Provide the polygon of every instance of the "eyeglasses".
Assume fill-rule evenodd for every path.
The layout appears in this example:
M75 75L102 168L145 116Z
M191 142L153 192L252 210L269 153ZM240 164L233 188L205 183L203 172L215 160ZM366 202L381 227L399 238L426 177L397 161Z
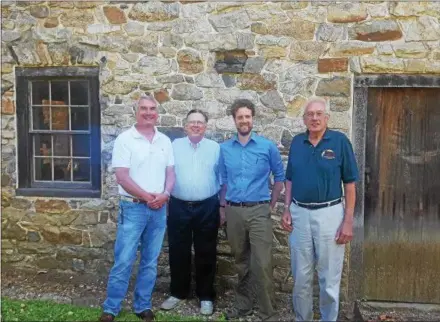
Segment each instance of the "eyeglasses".
M193 125L202 126L206 124L205 122L201 121L188 121L188 124Z
M304 114L305 117L310 119L314 117L316 115L317 118L321 118L327 114L327 113L320 111L318 112L308 112Z

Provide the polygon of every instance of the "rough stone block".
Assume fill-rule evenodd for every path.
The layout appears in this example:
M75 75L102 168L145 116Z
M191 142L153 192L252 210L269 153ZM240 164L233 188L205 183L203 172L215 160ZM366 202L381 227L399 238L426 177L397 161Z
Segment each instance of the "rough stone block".
M361 3L355 3L348 2L344 3L334 4L328 6L328 10L327 21L335 23L348 23L359 22L367 19L368 16L367 11L365 4Z
M184 84L179 84L173 85L172 91L171 93L171 97L176 100L198 100L202 98L203 96L203 92L197 87L195 85L182 83Z
M339 77L336 77L328 79L322 79L318 84L316 91L316 95L321 96L340 96L349 97L351 90L351 82L349 78Z
M278 91L274 90L269 90L269 91L260 97L260 100L263 105L274 110L281 111L285 111L286 107L282 98Z
M320 73L339 72L344 72L348 70L348 58L323 58L318 60L318 70Z
M327 48L327 43L323 42L309 41L302 41L298 42L293 42L291 46L289 57L292 60L315 60L322 56L325 52Z
M41 213L58 214L66 212L66 211L70 209L66 201L62 200L47 200L37 199L35 203L35 207L36 211Z
M108 20L111 24L122 24L127 22L124 11L118 8L119 7L109 6L104 6L103 9L105 15Z
M134 5L129 13L129 18L135 20L146 22L165 21L172 20L178 18L179 14L180 4L178 3L149 2L148 2L141 3L137 3Z
M402 59L390 57L360 57L360 61L362 72L367 73L387 73L404 72L405 68L404 60Z
M371 21L356 25L349 29L349 35L351 39L366 41L376 42L381 41L389 41L401 39L404 36L399 26L396 21L392 20L373 20Z
M179 67L179 71L184 73L191 74L196 74L204 70L204 64L202 59L200 53L192 49L184 49L177 52L177 60Z
M245 73L238 77L238 87L245 90L264 91L272 90L276 88L276 80L267 78L262 75L258 74L251 74Z
M14 115L15 113L15 106L14 102L11 97L7 96L3 96L5 97L2 97L1 109L1 113L5 115Z

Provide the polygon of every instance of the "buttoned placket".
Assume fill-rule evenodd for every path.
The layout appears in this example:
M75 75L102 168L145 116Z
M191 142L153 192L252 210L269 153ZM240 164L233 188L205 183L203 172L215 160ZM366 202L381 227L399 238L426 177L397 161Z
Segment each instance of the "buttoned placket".
M190 147L191 147L192 155L192 170L193 178L197 177L197 171L200 171L200 169L198 169L198 159L197 161L198 154L199 150L200 152L201 141L196 144L194 144L188 139ZM194 196L196 195L196 190L195 185L192 185L191 188L191 195Z

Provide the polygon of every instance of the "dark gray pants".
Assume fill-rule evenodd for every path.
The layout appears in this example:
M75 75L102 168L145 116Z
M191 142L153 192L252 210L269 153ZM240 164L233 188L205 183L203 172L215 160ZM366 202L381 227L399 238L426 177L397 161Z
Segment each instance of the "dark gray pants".
M238 274L238 283L236 291L235 306L241 310L248 310L252 309L252 294L256 293L260 310L260 314L263 319L273 316L275 312L273 305L273 282L272 259L272 241L273 235L269 204L264 204L251 207L244 207L226 206L227 232L228 238L235 260L236 267Z

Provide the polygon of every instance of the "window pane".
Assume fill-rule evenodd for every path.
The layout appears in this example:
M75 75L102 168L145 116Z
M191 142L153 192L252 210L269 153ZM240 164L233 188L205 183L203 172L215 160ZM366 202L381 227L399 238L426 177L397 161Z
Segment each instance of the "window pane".
M43 134L37 134L35 135L34 136L34 155L39 156L51 156L52 154L51 141L51 135Z
M42 158L34 157L34 166L35 180L40 181L52 181L52 159L50 158Z
M49 100L49 82L47 81L34 81L36 82L32 82L32 104L35 105L40 105L45 104L41 101L45 100Z
M73 181L82 181L82 182L86 181L86 182L90 181L90 159L74 159L73 164Z
M70 136L68 135L54 135L54 156L70 156Z
M86 81L71 81L70 84L70 95L71 95L70 99L71 105L88 105L88 82Z
M51 83L51 87L52 105L67 105L69 104L68 97L68 82L66 81L52 81ZM52 102L55 101L56 103Z
M90 136L88 135L72 135L72 145L73 149L72 152L73 156L89 157L90 155Z
M32 125L34 130L49 130L50 128L50 111L49 107L45 106L43 107L32 107L32 116L33 114Z
M89 130L89 118L88 107L71 107L71 129L74 130Z
M68 106L52 106L52 130L69 130L69 117ZM57 102L53 101L52 100L52 104Z
M67 158L64 158L60 159L55 159L53 160L54 164L54 180L57 181L71 181L70 162L71 159Z

